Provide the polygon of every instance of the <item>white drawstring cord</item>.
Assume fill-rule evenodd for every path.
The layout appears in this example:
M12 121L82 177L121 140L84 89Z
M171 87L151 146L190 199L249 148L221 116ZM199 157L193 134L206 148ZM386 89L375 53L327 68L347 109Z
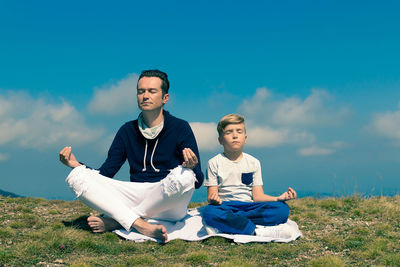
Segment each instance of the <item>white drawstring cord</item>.
M158 143L158 139L157 139L152 152L151 157L151 162L150 160L151 165L156 172L159 172L160 170L154 167L153 162L153 156Z
M160 170L156 168L155 167L153 164L153 158L155 151L156 148L158 143L158 139L157 139L155 144L151 155L151 158L150 162L153 169L157 172L161 171ZM146 138L145 153L144 152L143 166L144 166L142 170L143 172L146 171L146 160L148 144L147 140Z
M146 171L146 162L147 150L148 144L146 139L145 142L146 140L145 150L143 162L143 166L144 166L142 170L142 172Z

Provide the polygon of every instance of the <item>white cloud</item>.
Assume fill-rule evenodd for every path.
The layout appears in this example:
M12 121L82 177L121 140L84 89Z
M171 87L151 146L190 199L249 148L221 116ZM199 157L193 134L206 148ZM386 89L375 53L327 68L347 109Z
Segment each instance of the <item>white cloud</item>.
M274 147L283 143L287 142L288 138L288 130L274 130L268 127L257 127L253 128L248 128L247 131L247 140L246 142L248 146L257 147Z
M0 153L0 161L4 161L8 160L9 156L6 154Z
M126 77L115 84L104 86L103 88L99 88L95 89L94 96L88 105L88 109L91 113L95 113L113 115L119 114L127 112L132 112L137 109L136 86L137 86L138 74L132 73Z
M296 97L291 97L280 99L275 99L271 91L265 87L257 89L253 97L244 100L237 110L245 116L248 135L247 145L255 147L272 147L287 144L296 145L302 147L298 151L300 155L325 155L333 153L338 149L341 143L338 141L334 147L333 143L323 147L317 146L318 141L313 131L318 126L330 127L335 126L345 121L350 113L349 109L345 107L339 106L334 102L334 97L325 90L321 90L313 89L309 95L303 99Z
M274 100L271 91L264 87L261 88L258 88L254 96L250 99L246 100L245 99L238 109L254 121L267 123L279 126L303 126L326 125L338 124L344 120L350 113L349 109L342 107L331 107L334 99L327 91L323 90L313 89L310 95L303 100L297 97L292 97L281 100Z
M193 131L200 151L213 151L219 148L220 145L218 141L217 127L216 123L210 122L211 123L191 122L190 125Z
M271 129L267 127L257 127L255 128L247 128L246 133L248 137L246 143L247 146L258 147L273 147L283 143L287 140L287 131L278 131ZM204 150L211 151L218 149L220 145L218 141L217 124L213 122L206 123L196 122L191 122L190 124L195 136L200 150Z
M13 102L9 101L0 95L0 119L2 116L6 116L4 115L9 114L12 107L12 103Z
M78 145L88 143L100 137L105 131L99 128L93 129L87 126L84 121L83 116L72 106L64 101L56 104L48 103L43 99L35 99L23 92L9 92L5 95L0 95L0 102L8 108L1 108L0 119L0 145L11 143L17 144L19 147L30 148L43 149L55 146L66 145Z
M335 150L329 148L325 148L316 146L311 146L313 147L302 148L298 150L298 153L302 156L309 156L326 155L334 154Z
M315 136L311 133L304 131L296 130L288 128L289 127L283 128L281 127L276 129L266 126L261 127L250 125L247 129L247 145L254 147L274 147L285 144L311 144L315 143Z
M315 144L308 147L304 147L297 150L298 154L302 156L313 156L330 155L341 149L345 148L349 146L348 144L342 141L334 141L334 142L321 146L315 145Z
M239 107L239 111L248 116L255 117L253 116L260 117L260 116L263 118L268 117L273 109L273 107L265 104L268 102L272 94L266 87L262 87L257 89L255 95L250 99L245 99ZM262 111L261 115L260 111Z
M243 101L237 110L245 116L245 120L247 136L246 146L251 147L275 147L283 145L293 145L299 147L298 153L303 156L329 155L348 145L341 141L334 141L328 144L322 145L318 145L318 140L313 130L317 126L335 126L344 121L350 112L347 108L338 106L334 107L333 97L325 90L312 90L311 94L303 100L297 97L292 97L283 99L275 100L272 93L265 87L257 89L254 95L250 98ZM216 128L216 123L191 123L193 129L199 144L200 149L205 150L215 150L218 146Z
M311 125L315 123L317 114L315 111L320 108L320 104L317 97L310 96L303 102L297 98L291 98L287 99L279 104L273 115L273 120L276 124L285 125Z
M294 130L296 131L292 132L289 138L294 144L312 144L316 142L316 138L315 135L305 130Z
M281 125L313 125L318 124L325 123L328 121L323 117L329 117L331 123L336 114L329 114L329 111L325 110L327 101L328 103L331 97L326 91L322 90L317 90L313 89L311 94L304 101L298 98L294 97L289 98L277 104L277 107L273 115L273 120L276 124Z
M339 149L345 148L349 146L350 145L342 141L334 141L336 142L332 142L331 145L332 148Z
M377 113L373 114L369 128L376 134L381 136L392 140L398 145L400 145L400 110L392 112L389 111L384 113Z
M291 133L289 129L274 130L268 127L246 127L246 133L247 137L246 146L253 147L274 147L286 143L288 143L294 140L297 142L312 143L314 139L315 139L313 135L305 132ZM196 122L191 122L190 124L195 136L200 150L205 150L212 151L218 149L220 145L218 141L217 124L213 122L206 123Z

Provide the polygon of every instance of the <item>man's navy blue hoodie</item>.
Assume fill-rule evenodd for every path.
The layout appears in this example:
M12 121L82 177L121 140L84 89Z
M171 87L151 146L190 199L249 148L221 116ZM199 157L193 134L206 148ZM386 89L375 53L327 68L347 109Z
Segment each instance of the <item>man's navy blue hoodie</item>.
M164 118L164 125L162 130L156 138L152 140L145 138L140 131L138 125L138 120L130 121L124 124L117 133L109 150L107 158L99 170L102 175L112 178L119 170L127 158L130 166L130 180L133 182L157 182L165 178L172 169L182 164L184 160L182 150L189 147L197 156L199 162L193 170L196 176L197 181L194 187L198 188L202 185L204 178L201 168L198 147L193 133L188 122L170 115L170 113L164 110L163 112Z

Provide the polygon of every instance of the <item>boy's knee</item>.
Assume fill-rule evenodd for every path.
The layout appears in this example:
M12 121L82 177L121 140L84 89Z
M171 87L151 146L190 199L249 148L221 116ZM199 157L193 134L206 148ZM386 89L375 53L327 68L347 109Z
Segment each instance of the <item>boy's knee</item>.
M215 207L217 206L212 205L208 205L204 207L203 214L207 216L214 213L214 212L216 208Z
M206 224L209 224L210 220L215 217L218 206L210 205L206 206L205 206L202 212L202 216Z
M279 213L280 220L282 223L286 222L289 216L290 210L288 205L284 202L277 202L277 205L279 210L278 215Z

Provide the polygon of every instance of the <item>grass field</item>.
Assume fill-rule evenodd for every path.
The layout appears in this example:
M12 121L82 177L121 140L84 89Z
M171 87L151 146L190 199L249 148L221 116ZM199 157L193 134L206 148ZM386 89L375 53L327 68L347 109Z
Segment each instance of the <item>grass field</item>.
M345 198L329 198L325 199L303 198L290 202L291 212L291 219L297 222L304 237L291 243L263 243L237 244L223 238L215 237L199 242L187 242L180 240L175 240L163 245L153 242L139 243L123 240L113 233L93 234L88 230L85 220L93 212L78 201L66 201L29 198L14 198L0 197L0 266L23 266L27 265L58 266L227 266L400 266L400 196L365 198L356 196ZM203 205L200 203L191 203L193 207Z

